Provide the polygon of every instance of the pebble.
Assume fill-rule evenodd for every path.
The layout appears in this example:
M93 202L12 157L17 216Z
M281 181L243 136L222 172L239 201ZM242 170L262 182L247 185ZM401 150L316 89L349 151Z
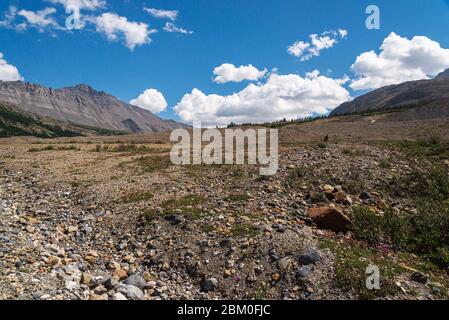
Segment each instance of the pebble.
M215 278L211 277L211 278L204 279L201 286L203 291L207 292L212 291L214 291L218 285L218 280Z
M314 264L320 261L320 255L318 251L316 249L312 248L307 248L304 253L300 255L298 259L299 263L303 265L307 265Z
M140 289L144 289L146 285L146 282L144 278L138 275L132 275L130 276L123 282L127 285L131 285L136 287Z

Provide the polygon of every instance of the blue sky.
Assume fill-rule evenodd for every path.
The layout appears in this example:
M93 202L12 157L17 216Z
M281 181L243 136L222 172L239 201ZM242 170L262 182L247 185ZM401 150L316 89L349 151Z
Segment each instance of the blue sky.
M146 89L153 88L163 94L168 105L167 110L160 113L161 117L179 119L184 109L184 121L188 120L189 107L178 107L178 115L172 108L182 100L184 94L190 94L195 87L206 97L206 103L218 103L207 117L224 117L224 122L233 119L232 114L238 114L246 95L234 104L220 98L223 102L211 101L210 93L223 98L245 89L249 85L262 87L268 82L273 68L278 75L299 75L293 81L302 80L306 73L316 70L329 79L342 79L346 74L350 79L340 85L353 97L376 87L372 84L356 86L361 90L352 90L350 81L364 74L356 74L350 68L360 54L374 50L380 54L379 47L392 31L399 37L410 40L415 36L423 36L439 44L442 49L429 57L439 61L436 66L423 66L421 76L398 68L401 80L429 77L436 71L448 66L445 48L449 48L449 1L437 0L428 1L414 0L376 1L350 0L343 1L307 0L167 0L160 1L114 0L94 10L81 9L81 15L96 17L106 13L113 13L130 21L147 24L149 29L158 31L149 35L150 43L139 44L132 50L126 46L124 36L117 31L117 39L111 40L92 23L87 23L83 29L69 31L48 26L40 28L30 23L21 31L17 26L25 19L23 14L0 29L0 52L7 63L16 67L23 80L57 88L85 82L99 90L104 90L126 101L136 98ZM347 30L347 36L331 35L338 42L330 48L319 51L319 55L304 61L286 51L297 41L310 42L310 34L324 35L327 30L335 32L340 29ZM263 78L251 81L217 83L213 81L213 69L225 63L233 64L237 67L251 64L259 70L268 69ZM0 13L3 17L10 7L35 12L48 8L56 8L55 12L48 15L64 28L67 13L58 0L1 0ZM365 8L375 3L380 8L381 30L367 30ZM312 111L320 113L323 109L320 104L310 110L300 103L272 115L300 116ZM158 18L144 11L144 7L178 11L177 19ZM167 32L163 29L167 22L194 33ZM347 94L342 92L337 97L324 102L324 108L331 108L333 103L347 99ZM235 119L248 119L257 107L253 106ZM414 65L422 63L423 57L411 56ZM201 96L184 100L186 104L201 100ZM276 98L275 103L282 107L284 102ZM383 80L377 83L387 84L393 80ZM256 100L255 104L266 103L262 100ZM364 65L359 67L366 72ZM300 99L298 94L293 99Z

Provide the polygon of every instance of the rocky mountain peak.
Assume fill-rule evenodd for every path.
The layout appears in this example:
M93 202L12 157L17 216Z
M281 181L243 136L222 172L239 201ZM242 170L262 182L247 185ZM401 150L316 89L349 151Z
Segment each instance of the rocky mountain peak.
M449 78L449 69L448 69L444 71L439 74L436 78L438 79L445 78Z
M98 91L96 90L92 87L86 84L79 84L72 87L63 88L63 89L76 92L79 93L86 93L90 95L105 95L106 93L102 91Z

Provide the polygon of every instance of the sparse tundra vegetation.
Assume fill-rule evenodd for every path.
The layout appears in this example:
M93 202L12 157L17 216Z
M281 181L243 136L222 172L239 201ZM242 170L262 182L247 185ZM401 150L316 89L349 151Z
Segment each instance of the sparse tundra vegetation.
M1 232L0 298L9 299L111 299L125 297L136 299L198 299L209 298L232 299L448 299L449 237L449 120L445 118L417 121L385 121L385 113L325 118L279 125L279 170L275 176L259 176L258 165L197 165L175 166L169 160L171 145L168 132L138 135L75 137L49 139L21 137L0 140L0 224ZM366 267L376 265L380 271L380 291L366 288Z

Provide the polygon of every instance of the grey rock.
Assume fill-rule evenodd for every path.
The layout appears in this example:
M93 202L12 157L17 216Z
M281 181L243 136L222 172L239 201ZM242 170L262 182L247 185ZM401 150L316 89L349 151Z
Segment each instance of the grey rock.
M103 283L104 287L108 289L109 290L113 289L118 286L119 282L115 279L111 277L112 278L109 278Z
M176 215L171 215L166 218L169 221L174 225L176 225L181 224L185 222L185 218L182 215L178 214L174 214Z
M362 200L368 201L372 201L373 200L373 196L369 193L365 191L364 191L360 194L359 198Z
M417 271L411 275L411 280L422 284L426 284L430 278L425 274L421 272Z
M215 290L218 285L218 280L215 278L211 277L211 278L204 279L201 284L201 286L202 290L206 292L213 291Z
M312 248L308 248L304 253L299 256L299 260L298 258L300 264L305 265L314 264L320 261L320 257L319 253L316 249Z
M144 289L146 285L146 282L143 277L140 276L135 274L136 275L132 275L127 278L124 283L127 285L131 285L136 287L140 289Z
M114 292L112 299L115 300L120 301L127 300L126 296L124 295L120 292L116 292L115 294Z
M118 291L119 292L125 295L127 298L136 300L137 299L141 299L144 295L143 291L139 288L135 286L131 285L127 285L120 287Z
M307 265L299 268L296 273L296 278L299 279L307 278L311 273L313 269L313 266L311 265Z
M277 261L277 265L280 270L284 272L287 272L292 269L293 265L293 261L292 258L287 256L287 257L282 258Z

